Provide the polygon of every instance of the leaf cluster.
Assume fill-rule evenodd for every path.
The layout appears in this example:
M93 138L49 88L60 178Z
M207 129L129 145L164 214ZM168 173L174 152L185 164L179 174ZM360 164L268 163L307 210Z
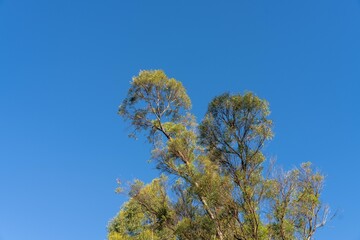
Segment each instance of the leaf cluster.
M203 121L198 125L190 111L191 102L181 82L166 76L162 70L142 71L133 79L127 96L120 105L119 113L124 119L129 120L134 129L132 136L142 132L153 146L152 157L157 167L165 174L146 185L138 180L133 183L129 192L129 201L123 205L119 213L109 224L108 240L170 239L179 240L215 239L272 240L313 239L316 230L325 225L330 211L321 203L321 194L324 178L321 174L312 170L310 163L305 163L298 168L285 172L269 165L269 174L264 172L266 159L263 153L263 146L273 137L272 122L269 118L269 104L252 93L238 94L233 95L226 93L214 98L210 103ZM165 175L177 180L171 185Z

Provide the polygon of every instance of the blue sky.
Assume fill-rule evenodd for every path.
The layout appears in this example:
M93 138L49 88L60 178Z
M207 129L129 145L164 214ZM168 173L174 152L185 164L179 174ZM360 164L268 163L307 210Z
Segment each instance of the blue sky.
M153 165L148 163L149 147L144 140L135 141L127 138L127 126L116 114L118 106L125 95L131 78L142 69L163 69L170 76L183 82L193 102L193 110L200 121L211 98L225 91L236 92L252 91L269 101L275 126L275 139L266 146L266 154L277 159L278 163L289 169L304 161L310 161L327 176L324 198L339 215L319 232L316 239L324 240L335 239L360 240L359 222L360 208L359 175L360 161L358 153L360 146L360 93L360 0L305 0L299 1L277 0L182 1L168 0L138 1L52 0L0 0L0 240L32 240L105 239L107 221L114 216L126 198L114 193L117 178L127 181L138 177L146 182L158 174Z

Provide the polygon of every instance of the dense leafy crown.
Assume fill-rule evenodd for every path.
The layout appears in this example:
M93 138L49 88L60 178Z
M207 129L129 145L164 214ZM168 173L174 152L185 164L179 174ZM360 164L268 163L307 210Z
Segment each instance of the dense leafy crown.
M118 214L109 224L108 240L186 240L214 239L268 240L313 239L316 230L324 225L330 211L320 203L320 197L324 176L312 170L310 163L304 163L299 168L286 172L277 169L270 164L267 165L268 173L264 172L265 155L261 152L265 142L272 138L272 121L268 118L269 112L268 103L251 93L232 95L228 93L216 97L211 101L203 121L197 126L195 118L190 112L191 102L182 84L173 78L168 78L162 70L141 71L139 75L133 78L128 94L119 108L119 114L131 122L134 128L133 137L142 130L153 145L152 157L163 174L146 185L137 179L131 186L129 193L130 200L124 204ZM178 179L171 184L167 180L167 176Z

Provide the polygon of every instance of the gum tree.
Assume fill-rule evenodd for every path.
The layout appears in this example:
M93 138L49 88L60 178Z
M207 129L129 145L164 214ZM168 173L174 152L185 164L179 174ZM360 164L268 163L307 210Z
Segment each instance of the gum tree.
M324 176L312 170L310 163L304 163L298 168L287 172L281 171L267 163L267 174L264 170L266 159L262 152L264 144L273 137L272 122L268 117L270 112L267 102L251 93L233 95L226 93L214 98L210 103L203 121L198 125L190 111L191 102L181 82L166 76L162 70L140 71L132 81L127 96L120 105L119 114L133 126L133 131L129 136L145 135L153 148L151 155L162 175L147 185L137 180L130 186L129 201L123 205L119 213L110 223L108 229L108 240L170 239L177 240L217 239L221 240L234 239L249 240L272 239L301 239L308 240L313 239L316 230L325 225L329 212L328 208L323 206L320 200ZM167 180L167 175L177 179L172 185Z

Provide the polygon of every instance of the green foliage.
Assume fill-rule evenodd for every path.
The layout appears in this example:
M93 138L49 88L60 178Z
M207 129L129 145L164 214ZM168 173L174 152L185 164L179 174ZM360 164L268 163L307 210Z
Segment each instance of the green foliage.
M133 135L140 131L146 134L149 141L153 144L152 157L159 169L176 181L170 184L164 174L147 185L138 180L132 184L129 193L130 200L123 205L119 213L110 223L108 229L108 240L170 239L179 240L215 239L272 240L313 239L316 230L325 224L329 213L329 209L323 206L320 199L324 177L311 169L311 163L304 163L299 168L286 172L277 169L269 165L272 174L264 174L264 168L266 159L262 152L264 144L273 137L272 122L268 117L270 113L268 103L252 93L231 95L227 93L214 98L209 105L204 120L198 125L190 111L191 103L182 84L176 80L167 77L162 70L141 71L139 75L133 78L128 94L119 109L119 114L129 121L134 128ZM120 185L118 191L123 191Z
M154 180L150 184L145 185L137 179L132 186L129 194L131 198L122 208L118 215L113 219L109 225L109 240L126 239L132 240L151 239L175 239L174 231L171 230L174 225L175 213L166 193L165 185L165 178L163 177Z

